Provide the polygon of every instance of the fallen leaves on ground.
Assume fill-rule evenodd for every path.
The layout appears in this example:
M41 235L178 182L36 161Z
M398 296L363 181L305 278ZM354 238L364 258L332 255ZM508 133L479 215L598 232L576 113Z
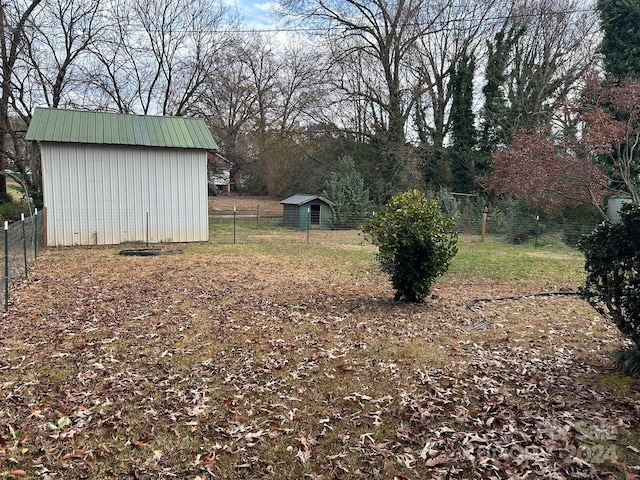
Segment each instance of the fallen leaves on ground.
M449 277L435 287L433 298L421 305L395 304L386 281L381 275L350 271L350 265L291 263L287 255L193 254L147 258L119 257L114 249L51 249L40 257L29 282L19 286L0 325L0 477L56 479L93 478L254 478L339 479L364 478L634 478L640 474L638 444L640 398L632 388L612 389L598 380L613 377L605 354L621 342L616 330L576 297L523 298L517 301L484 302L471 311L464 307L470 299L487 296L488 286L480 280ZM515 285L491 283L493 296L519 295L547 285ZM471 330L479 321L486 321L486 329Z

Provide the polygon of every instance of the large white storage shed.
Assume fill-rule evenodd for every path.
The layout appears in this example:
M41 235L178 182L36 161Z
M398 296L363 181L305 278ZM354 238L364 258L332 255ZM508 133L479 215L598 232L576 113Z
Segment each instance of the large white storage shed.
M160 242L195 242L208 240L207 151L217 150L217 146L203 120L194 118L146 116L36 108L26 138L40 143L47 246L110 244L139 241Z

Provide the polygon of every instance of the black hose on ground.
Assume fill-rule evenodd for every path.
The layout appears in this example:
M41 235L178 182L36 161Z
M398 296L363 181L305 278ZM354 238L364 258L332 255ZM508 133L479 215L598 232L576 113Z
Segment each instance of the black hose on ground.
M479 298L473 299L466 303L465 307L469 310L477 314L482 314L473 308L477 303L510 300L518 300L531 297L567 295L580 295L580 292L568 290L559 290L561 291L541 292L509 296L490 298ZM485 328L489 325L489 319L471 327L469 331L479 330Z

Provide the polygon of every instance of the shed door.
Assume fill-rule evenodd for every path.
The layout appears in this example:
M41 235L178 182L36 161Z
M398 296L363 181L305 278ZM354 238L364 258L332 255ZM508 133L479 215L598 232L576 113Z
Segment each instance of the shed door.
M310 208L311 208L310 213L310 222L311 226L319 226L320 224L320 219L321 205L311 205Z

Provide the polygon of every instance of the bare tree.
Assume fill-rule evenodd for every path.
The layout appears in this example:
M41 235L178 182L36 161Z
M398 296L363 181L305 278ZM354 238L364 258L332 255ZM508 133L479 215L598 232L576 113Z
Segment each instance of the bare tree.
M415 58L417 82L421 85L417 107L416 126L421 140L436 148L443 148L450 129L449 111L453 93L451 80L455 69L461 58L466 57L475 59L482 56L482 47L495 28L495 20L505 10L502 3L495 0L441 0L440 7L442 13L439 19L440 31L420 37L413 52Z
M322 110L326 103L324 99L328 96L326 79L328 67L326 63L326 55L318 50L318 46L310 41L300 38L296 38L280 48L279 55L282 59L277 75L275 88L277 93L276 106L276 114L280 131L286 131L306 126L322 117Z
M308 17L324 27L337 29L338 33L333 42L333 55L340 72L354 75L358 80L355 85L351 81L338 78L335 85L345 90L345 94L357 96L369 103L375 116L376 129L392 143L402 144L405 140L405 127L416 98L417 87L410 58L412 52L421 38L437 29L437 21L446 6L430 0L402 0L395 2L384 0L319 0L309 4L297 5ZM348 90L351 86L358 86L356 91Z
M100 4L98 0L51 0L42 4L26 21L24 31L26 38L14 67L11 95L13 122L24 130L28 127L34 107L44 105L54 108L61 106L77 106L83 84L82 65L90 54L90 47L102 26ZM40 164L37 149L33 149L31 145L26 145L21 135L15 135L14 143L13 167L23 174L24 181L35 192L39 190L40 178Z
M11 109L14 75L14 68L18 60L20 50L26 41L24 34L25 26L31 16L39 7L41 0L34 0L27 2L16 0L12 2L0 1L0 51L2 66L2 71L0 101L0 171L4 172L7 168L9 158L13 157L19 146L20 140L11 118L12 108ZM5 175L0 175L0 197L6 197L6 179Z
M415 66L412 56L421 38L440 29L438 21L448 4L432 0L291 0L285 5L293 12L321 27L330 31L329 40L331 46L333 81L334 87L341 90L356 117L351 122L365 128L364 135L375 151L375 158L369 156L368 171L373 174L369 180L377 182L372 187L373 194L381 201L410 184L415 177L410 173L411 149L407 145L407 123L422 87L415 73Z
M578 92L581 79L594 62L595 54L595 42L588 40L598 32L595 14L583 8L583 2L573 0L569 2L558 0L520 0L504 20L500 31L489 43L489 57L486 75L484 119L484 138L485 148L490 150L500 145L509 145L512 133L519 128L550 128L558 112L558 105L569 96Z
M94 51L95 59L88 69L87 74L93 94L101 107L113 109L123 112L156 113L167 115L184 115L198 99L204 88L205 82L217 64L216 57L229 40L228 26L235 23L235 18L229 15L223 2L208 2L204 0L112 0L109 10L110 29L106 31Z
M35 104L44 105L55 108L63 104L72 106L77 102L72 98L80 89L82 78L80 65L90 53L90 48L102 26L99 0L55 0L44 4L41 10L30 18L26 26L26 32L30 40L25 44L23 68L30 74L22 76L25 82L15 90L25 93L20 97L22 112L29 113Z
M233 163L232 174L232 183L237 184L250 174L251 164L255 162L256 156L254 149L250 145L251 137L250 133L253 129L257 109L258 97L252 72L246 59L252 53L244 48L243 37L239 37L216 57L216 70L219 74L210 76L206 79L203 92L197 103L191 106L191 111L205 118L224 156Z
M105 18L106 28L102 30L92 47L92 55L84 66L86 101L85 107L109 111L116 111L122 113L133 113L139 109L135 99L142 87L141 82L136 66L137 57L144 54L144 49L131 43L135 30L134 22L129 3L125 0L109 0L105 7Z
M317 143L309 134L309 130L324 121L323 107L326 103L327 85L324 81L326 74L326 57L310 39L294 38L288 42L279 44L274 51L277 69L274 81L270 116L273 120L272 126L264 133L260 160L265 186L268 193L280 196L291 193L292 186L305 183L298 178L301 175L317 178L308 168L305 173L300 173L304 164L318 164L318 160L312 152ZM322 183L316 183L314 192L320 189Z
M198 101L198 112L206 118L221 146L222 154L234 164L232 172L233 181L238 185L248 180L251 190L266 193L279 194L286 186L285 173L292 170L291 162L296 162L306 153L306 141L302 132L319 118L325 90L323 77L326 71L322 53L301 38L289 41L275 38L267 33L244 33L237 35L227 48L217 58L216 75L211 75L206 82L207 89Z

